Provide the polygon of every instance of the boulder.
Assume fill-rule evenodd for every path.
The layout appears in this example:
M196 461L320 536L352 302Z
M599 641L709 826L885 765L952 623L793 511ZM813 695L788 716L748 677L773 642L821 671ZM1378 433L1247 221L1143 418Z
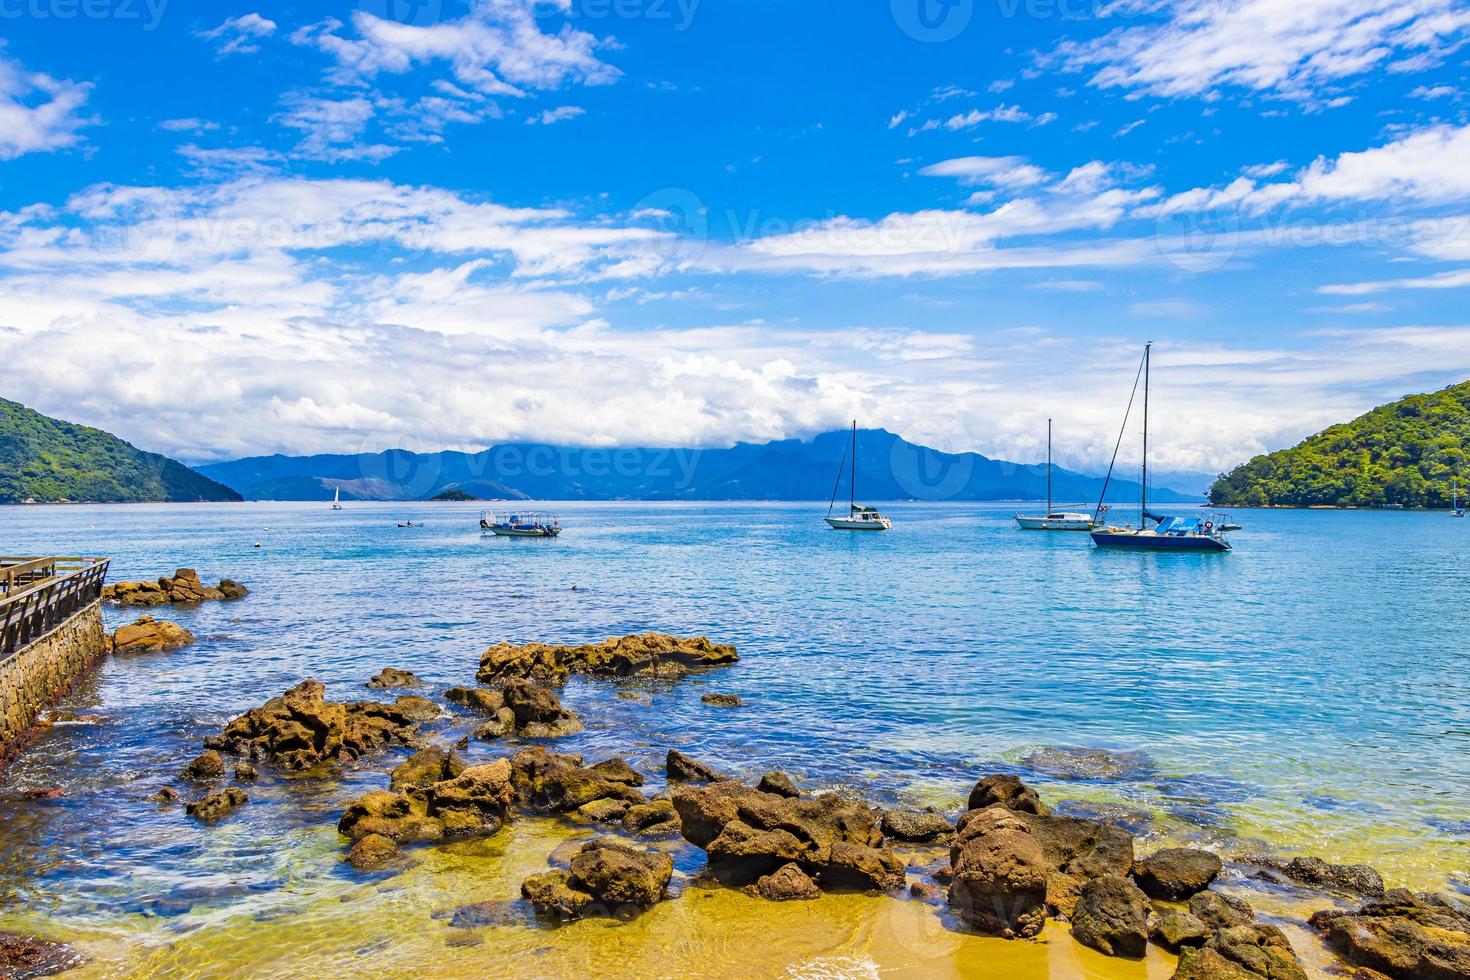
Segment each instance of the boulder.
M913 811L892 810L884 812L881 822L881 829L886 837L908 842L930 842L949 837L954 832L954 826L942 815L933 811Z
M757 789L761 792L777 795L789 798L798 798L801 794L793 779L786 773L778 771L772 771L764 774L759 781Z
M576 812L578 816L590 821L599 823L620 824L631 805L626 800L605 798L592 801L579 807Z
M416 722L427 722L439 719L445 713L432 701L419 695L403 695L395 698L394 705L409 719Z
M182 648L195 642L194 634L172 622L157 620L148 616L141 616L133 623L119 627L111 636L108 647L111 652L118 654L166 652Z
M1071 934L1079 942L1109 956L1141 957L1145 954L1149 932L1148 923L1151 906L1147 895L1130 879L1114 875L1105 875L1089 881L1083 885L1071 917Z
M743 703L739 695L720 693L710 693L702 696L701 700L704 704L717 707L739 707Z
M917 881L910 884L910 892L911 896L925 902L941 902L947 899L946 888L936 883Z
M659 798L646 803L630 807L624 814L621 821L624 831L643 837L671 836L679 833L681 825L678 813L670 800Z
M581 756L551 753L540 747L521 751L509 760L515 792L520 803L531 808L557 813L571 812L597 800L611 799L624 801L631 806L646 802L640 791L624 782L608 778L607 774L582 766Z
M102 600L116 605L149 607L170 604L192 604L209 600L230 600L244 597L249 591L233 580L223 579L218 587L205 586L196 570L181 567L171 576L162 576L155 582L120 581L106 585L102 591Z
M465 768L456 775L433 785L421 792L427 801L426 814L443 822L445 837L487 836L499 830L509 818L509 809L516 797L510 760L502 759L493 763Z
M233 768L233 776L236 782L251 783L258 781L260 775L258 770L255 766L248 762L240 762Z
M197 801L186 804L186 814L205 823L214 823L227 816L240 806L248 802L248 797L243 791L235 787L230 787L222 791L207 796Z
M370 689L417 688L423 686L423 682L410 671L390 667L385 668L376 675L365 685Z
M445 691L445 700L485 714L493 715L504 706L504 696L497 690L478 688L456 687Z
M949 887L948 900L962 920L979 929L1008 938L1033 936L1040 932L1046 919L1047 882L1050 869L1039 842L1021 824L1000 827L956 844L952 852L953 877Z
M87 959L67 944L9 931L0 931L0 978L28 978L49 976L81 966Z
M166 786L161 788L153 794L148 797L146 801L162 805L167 805L176 802L179 798L179 793L171 787Z
M684 838L705 850L711 865L746 881L772 872L788 863L796 863L805 873L833 886L888 889L902 886L904 863L883 847L877 814L864 801L829 793L809 799L791 798L763 792L735 781L721 781L702 786L680 786L673 791L671 802L680 819L680 831Z
M1154 772L1153 762L1144 752L1129 750L1118 751L1092 747L1056 746L1037 749L1021 759L1021 764L1043 775L1066 780L1106 780L1115 781L1146 776Z
M1019 778L1011 775L990 775L982 779L973 787L968 800L967 811L982 810L992 806L1000 806L1014 811L1045 815L1050 812L1033 789L1024 785Z
M368 834L358 839L349 850L345 860L357 870L366 871L380 870L394 860L399 852L396 842L390 838L377 834Z
M644 776L635 770L623 759L616 757L591 765L591 770L614 782L620 782L630 786L642 786L644 782Z
M404 775L416 780L400 792L372 791L350 803L338 823L339 833L355 841L375 834L399 843L431 843L443 840L488 836L498 831L508 820L515 797L510 760L503 759L487 765L464 767L452 753L441 761L440 771L446 778L427 785L422 784L434 771L431 759L426 759Z
M726 777L713 768L692 758L677 750L670 749L666 758L666 771L668 779L673 782L696 783L709 783L723 781Z
M302 771L327 763L348 762L367 755L380 753L393 745L406 743L415 734L416 724L398 707L374 702L339 703L324 701L324 686L309 679L277 698L234 719L217 735L206 740L205 747L258 761L266 761L285 771Z
M534 643L517 646L507 643L496 644L482 655L478 678L481 683L495 683L511 678L526 678L555 683L563 682L570 673L615 677L636 675L679 676L693 669L728 665L739 660L732 646L711 643L706 637L681 638L655 633L607 639L601 643L578 646L564 646Z
M1248 858L1248 862L1272 871L1293 881L1340 894L1373 898L1384 896L1385 888L1382 878L1376 870L1366 865L1337 865L1312 857L1299 857L1286 861L1257 856Z
M753 887L754 893L760 897L770 901L814 900L820 897L821 893L818 887L806 873L796 864L788 863L770 874L760 877Z
M552 689L524 678L511 678L501 687L506 706L514 715L517 733L526 738L555 738L579 732L584 728L576 715L564 707Z
M195 782L206 782L221 779L225 773L225 767L223 759L218 751L209 749L187 764L181 773L181 778Z
M1206 889L1222 870L1222 861L1215 854L1202 850L1187 848L1169 848L1154 853L1134 864L1132 876L1149 897L1165 900L1184 900Z
M1379 900L1366 904L1356 912L1338 909L1325 910L1312 916L1309 924L1322 932L1328 943L1344 960L1399 980L1461 980L1470 976L1470 906L1463 902L1393 888Z
M1173 980L1306 980L1307 976L1284 934L1277 927L1253 924L1230 927L1219 931L1201 946L1183 948Z
M1228 896L1212 891L1204 891L1190 898L1188 904L1188 912L1213 930L1224 929L1234 926L1250 924L1254 919L1254 911L1248 903L1241 899Z
M570 919L580 917L597 905L613 916L630 909L645 909L662 900L672 876L673 860L666 854L639 849L617 838L600 837L581 846L572 857L568 870L534 875L522 882L522 895L531 902L539 915Z
M516 721L514 712L509 707L501 707L494 712L493 716L478 726L473 733L473 738L482 741L493 741L516 734Z
M428 747L417 752L393 769L390 776L390 788L395 791L402 791L411 787L426 788L458 776L468 767L456 751L435 747Z
M1201 946L1214 934L1215 930L1190 913L1175 910L1166 912L1158 917L1151 931L1151 936L1157 944L1172 952L1177 953L1187 946L1194 947Z

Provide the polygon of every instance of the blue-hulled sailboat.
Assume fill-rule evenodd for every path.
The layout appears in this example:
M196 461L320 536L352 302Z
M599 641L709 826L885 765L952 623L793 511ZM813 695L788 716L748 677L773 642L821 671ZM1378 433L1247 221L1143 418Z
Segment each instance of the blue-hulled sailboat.
M1109 526L1093 530L1090 536L1099 548L1163 551L1201 552L1220 552L1232 550L1230 544L1214 521L1197 517L1182 517L1151 513L1147 505L1147 480L1149 381L1151 362L1151 342L1146 347L1140 367L1144 393L1143 416L1143 467L1142 472L1139 528ZM1099 503L1099 515L1102 511L1117 454L1116 448ZM1125 432L1133 400L1130 395L1129 409L1123 422ZM1134 390L1135 397L1139 381L1136 376Z

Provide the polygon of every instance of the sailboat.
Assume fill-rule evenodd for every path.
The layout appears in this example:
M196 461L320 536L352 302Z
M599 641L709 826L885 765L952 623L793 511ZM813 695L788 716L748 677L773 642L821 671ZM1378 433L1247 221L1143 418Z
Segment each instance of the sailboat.
M857 439L856 420L853 420L850 452L845 454L844 459L840 462L832 497L825 521L833 529L867 531L885 531L891 529L892 523L890 519L880 514L876 508L855 504L855 493ZM850 505L847 517L834 517L832 514L848 454L851 458L850 483Z
M1052 507L1052 420L1048 418L1047 437L1047 504L1046 515L1041 517L1015 515L1014 519L1021 529L1058 531L1087 531L1092 529L1095 523L1091 515L1072 512L1053 512Z
M1231 546L1213 520L1202 520L1198 517L1179 517L1152 513L1148 510L1147 487L1149 384L1152 342L1146 345L1139 371L1143 381L1143 462L1140 501L1140 527L1105 527L1091 531L1092 541L1101 548L1165 551L1220 552L1231 550ZM1104 483L1103 496L1098 503L1100 514L1117 456L1117 448ZM1137 376L1123 424L1125 431L1138 383ZM1155 527L1147 526L1151 520Z
M1452 512L1452 516L1462 518L1466 516L1466 508L1460 504L1458 497L1458 483L1456 479L1454 484L1453 493Z
M341 511L343 508L340 502L340 486L335 488L334 500L330 510L337 511Z

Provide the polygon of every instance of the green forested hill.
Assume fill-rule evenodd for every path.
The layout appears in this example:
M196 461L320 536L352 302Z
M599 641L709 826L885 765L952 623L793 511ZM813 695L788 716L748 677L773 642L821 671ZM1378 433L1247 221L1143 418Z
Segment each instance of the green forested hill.
M1257 457L1218 479L1210 491L1211 502L1220 506L1324 506L1363 507L1398 505L1409 508L1438 508L1450 506L1453 482L1458 478L1463 501L1470 476L1470 381L1429 394L1413 395L1377 408L1352 421L1330 427L1293 448Z
M242 499L236 492L162 455L144 452L104 431L50 418L0 397L0 504L26 501L57 502L233 501Z

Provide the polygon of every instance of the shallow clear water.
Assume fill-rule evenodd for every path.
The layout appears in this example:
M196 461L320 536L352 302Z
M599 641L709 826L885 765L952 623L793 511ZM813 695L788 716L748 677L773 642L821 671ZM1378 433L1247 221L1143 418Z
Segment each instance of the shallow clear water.
M102 721L53 729L0 776L0 901L9 917L93 937L180 933L275 917L364 883L340 866L333 827L343 799L384 782L381 759L331 781L265 779L241 813L212 831L145 802L226 720L311 675L339 701L370 696L361 685L385 665L413 669L437 691L473 680L480 650L501 639L580 642L653 629L735 643L743 659L735 667L618 698L611 682L573 681L563 696L589 727L560 745L596 757L617 754L652 772L672 745L744 776L781 766L811 784L854 784L872 796L959 808L970 783L989 770L1017 771L1053 798L1113 808L1151 839L1197 839L1236 855L1271 848L1374 863L1392 883L1463 888L1470 859L1470 523L1434 513L1246 512L1231 555L1161 555L1096 552L1085 535L1016 531L1007 506L894 503L890 534L830 532L810 504L563 504L564 537L553 542L482 538L475 505L352 505L338 514L319 504L0 508L0 552L111 555L111 580L155 577L182 565L245 582L253 592L245 601L160 612L197 633L200 643L172 654L110 658L67 702ZM1031 751L1044 746L1096 746L1144 753L1143 764L1109 781L1066 780L1027 764ZM56 802L21 802L18 790L59 783L67 792ZM698 699L712 690L741 694L746 707L716 710ZM110 629L138 612L107 610ZM478 756L503 755L506 746L476 745ZM426 527L397 529L409 515Z

